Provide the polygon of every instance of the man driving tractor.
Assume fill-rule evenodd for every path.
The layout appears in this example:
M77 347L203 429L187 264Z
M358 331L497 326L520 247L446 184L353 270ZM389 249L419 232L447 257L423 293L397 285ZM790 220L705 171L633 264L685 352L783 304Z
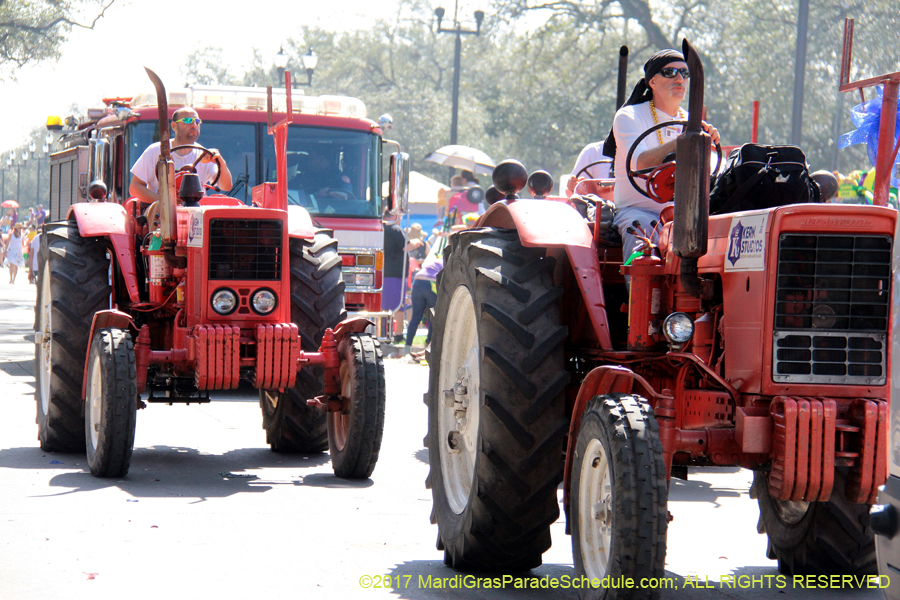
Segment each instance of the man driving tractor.
M171 152L176 172L201 160L196 166L197 173L204 184L211 184L215 179L218 169L219 177L216 185L225 192L232 188L232 176L223 157L216 150L206 153L196 148L186 148ZM159 186L156 174L156 166L160 153L160 143L156 142L148 147L138 159L131 170L132 176L129 190L132 195L141 199L144 204L151 204L159 200ZM171 126L175 135L171 147L195 145L199 137L201 120L193 108L186 107L176 110L172 117Z
M690 74L682 53L668 49L653 54L644 65L644 77L637 83L628 99L615 115L612 129L604 144L603 154L615 159L616 183L614 193L616 212L614 223L623 238L623 257L627 260L636 249L639 240L626 230L637 220L653 242L658 242L657 234L649 222L658 220L662 210L673 202L662 204L638 192L628 180L627 150L641 134L655 125L673 120L687 120L687 113L679 106L687 93L687 84ZM649 135L636 149L630 168L639 170L651 168L664 163L666 158L675 152L676 138L681 132L681 125L657 129L656 136ZM703 127L715 145L720 141L717 129L704 121Z

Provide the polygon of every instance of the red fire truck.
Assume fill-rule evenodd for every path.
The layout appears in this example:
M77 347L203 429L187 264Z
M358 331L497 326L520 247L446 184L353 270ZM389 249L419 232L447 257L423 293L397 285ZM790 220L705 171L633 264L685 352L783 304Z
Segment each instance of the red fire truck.
M350 316L362 316L377 323L377 337L387 337L385 326L389 325L389 313L380 311L383 270L382 179L389 152L382 148L400 145L381 137L391 120L386 114L376 123L367 118L366 107L360 99L340 96L306 96L292 89L294 118L289 130L287 153L289 213L295 205L305 207L316 226L333 230L342 257L346 308ZM48 221L64 219L70 204L89 200L89 183L96 180L106 181L110 201L121 202L129 196L130 169L146 147L159 139L156 93L149 92L130 97L105 98L103 108L90 109L84 118L67 118L68 130L62 139L65 150L51 157L51 208ZM189 105L196 109L203 123L200 142L207 148L216 148L227 161L235 183L228 195L251 205L254 193L262 193L261 183L275 181L275 153L266 131L266 88L223 86L194 86L167 92L169 117L180 107ZM330 187L313 185L311 178L324 169L331 172L339 183ZM283 88L273 90L274 113L284 113L286 96ZM406 206L397 206L392 217L397 218Z

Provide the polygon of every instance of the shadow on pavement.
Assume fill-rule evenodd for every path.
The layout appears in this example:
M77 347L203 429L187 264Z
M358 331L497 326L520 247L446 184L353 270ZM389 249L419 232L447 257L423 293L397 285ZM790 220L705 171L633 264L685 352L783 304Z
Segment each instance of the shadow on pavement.
M346 482L329 474L315 473L305 474L306 470L319 468L330 463L328 453L287 455L273 453L267 448L248 448L232 450L221 454L202 453L192 448L164 446L154 446L146 448L135 448L128 474L124 478L100 479L90 475L85 454L66 454L45 452L38 448L13 448L0 450L0 467L21 469L54 469L64 471L49 480L50 488L66 488L39 495L56 496L116 487L138 498L193 497L200 499L228 497L238 493L261 493L277 486L313 485L321 487L367 487L373 484L371 480ZM254 469L270 469L266 472L254 473ZM272 470L283 470L283 474Z
M14 360L12 359L4 361L2 354L0 352L0 372L3 372L13 377L32 377L30 381L24 382L35 388L34 373L34 359L20 360Z
M731 488L718 487L705 481L695 480L684 481L672 478L668 497L670 501L697 502L705 502L717 504L717 500L721 498L737 498L748 491Z
M330 473L314 473L305 476L301 476L299 481L293 481L295 486L306 486L339 489L358 489L370 487L374 484L373 480L369 478L352 480L339 478Z

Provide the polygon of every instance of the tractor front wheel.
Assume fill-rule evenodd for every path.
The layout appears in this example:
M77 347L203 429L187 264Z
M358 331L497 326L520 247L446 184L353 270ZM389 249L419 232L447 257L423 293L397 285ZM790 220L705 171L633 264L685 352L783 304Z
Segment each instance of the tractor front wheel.
M769 478L767 473L755 472L750 495L758 500L760 516L757 528L759 533L766 533L768 538L768 558L778 560L779 572L788 575L825 575L842 574L859 576L876 574L877 570L874 536L869 524L869 505L850 503L844 496L846 470L836 469L831 498L825 502L798 502L777 500L769 495Z
M98 330L92 341L86 387L85 428L88 464L92 475L96 477L123 477L128 471L133 450L136 420L137 392L135 356L131 336L128 332L114 328Z
M629 578L636 580L663 577L666 548L667 514L667 493L665 471L657 424L647 401L637 396L613 394L593 397L583 414L573 457L571 523L573 552L576 576L594 580ZM631 598L657 598L660 590L629 590L585 587L580 592L581 599L614 599L626 594Z
M327 423L329 449L333 469L336 476L349 479L361 479L369 477L374 470L379 454L382 439L386 401L384 368L381 348L378 341L365 334L351 334L342 340L338 349L342 357L340 370L341 380L341 395L346 408L341 412L329 412Z

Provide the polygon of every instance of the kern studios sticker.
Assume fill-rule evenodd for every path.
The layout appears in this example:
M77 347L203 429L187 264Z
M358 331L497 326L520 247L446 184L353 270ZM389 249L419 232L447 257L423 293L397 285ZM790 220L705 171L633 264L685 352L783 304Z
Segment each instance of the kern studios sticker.
M725 261L725 271L760 271L765 269L766 227L768 212L759 214L745 213L732 218L729 234L728 246Z
M188 223L188 229L187 233L188 237L187 242L187 246L194 247L202 247L203 231L203 211L191 211Z

